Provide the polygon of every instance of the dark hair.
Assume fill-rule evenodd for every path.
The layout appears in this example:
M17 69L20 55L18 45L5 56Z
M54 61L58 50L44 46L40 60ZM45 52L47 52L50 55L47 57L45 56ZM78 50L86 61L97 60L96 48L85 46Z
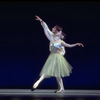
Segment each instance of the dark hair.
M66 37L66 35L63 31L62 34L62 35L65 36L60 39L65 39Z
M62 27L58 25L55 25L54 28L56 28L57 31L62 31Z
M61 26L57 25L56 26L55 24L54 29L55 27L58 32L63 30L63 28ZM66 35L63 31L62 33L63 37L62 35L61 39L65 39Z

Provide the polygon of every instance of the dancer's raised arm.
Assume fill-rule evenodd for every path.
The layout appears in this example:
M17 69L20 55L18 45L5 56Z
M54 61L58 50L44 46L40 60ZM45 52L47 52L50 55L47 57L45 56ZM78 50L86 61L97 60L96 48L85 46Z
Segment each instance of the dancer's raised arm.
M52 39L50 38L54 35L53 34L50 30L47 25L39 16L35 16L36 18L36 20L40 21L41 24L44 30L46 37L50 40Z
M63 41L61 44L63 46L71 48L76 46L80 46L83 47L85 46L81 43L69 44Z

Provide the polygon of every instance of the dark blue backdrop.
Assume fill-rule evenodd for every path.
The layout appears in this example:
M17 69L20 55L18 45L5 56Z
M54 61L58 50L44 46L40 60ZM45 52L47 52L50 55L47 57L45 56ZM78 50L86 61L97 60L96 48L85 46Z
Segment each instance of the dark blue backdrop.
M1 2L0 5L0 88L31 88L32 84L39 78L39 74L49 54L49 42L46 37L45 38L44 32L39 22L35 20L35 15L39 15L48 25L50 29L55 25L57 24L63 27L63 29L67 36L65 40L65 42L72 44L78 42L79 42L83 43L85 47L83 48L79 47L71 48L66 48L66 53L65 57L68 61L73 67L73 72L70 77L67 77L63 78L65 88L74 89L100 89L100 78L99 80L100 72L100 18L100 3L78 2L23 2ZM55 78L48 78L50 79L46 79L40 84L39 88L57 88L57 84Z

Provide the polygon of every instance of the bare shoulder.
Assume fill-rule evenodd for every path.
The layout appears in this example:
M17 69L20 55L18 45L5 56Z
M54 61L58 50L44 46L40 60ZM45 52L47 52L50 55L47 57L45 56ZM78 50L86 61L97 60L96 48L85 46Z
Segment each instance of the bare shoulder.
M70 45L64 41L62 41L61 44L62 46L69 47Z
M61 42L62 44L67 43L65 41L61 40Z
M61 41L61 45L64 46L65 43L62 39Z

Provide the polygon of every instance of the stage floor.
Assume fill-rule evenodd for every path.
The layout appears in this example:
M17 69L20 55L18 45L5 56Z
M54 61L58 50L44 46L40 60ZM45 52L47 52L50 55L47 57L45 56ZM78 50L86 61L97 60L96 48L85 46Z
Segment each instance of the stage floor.
M85 97L90 97L88 96L93 97L100 97L100 90L65 90L65 92L63 93L54 93L55 89L37 89L33 91L32 91L29 89L0 89L0 96L26 96L30 97L28 96L33 97L76 97L80 96Z

